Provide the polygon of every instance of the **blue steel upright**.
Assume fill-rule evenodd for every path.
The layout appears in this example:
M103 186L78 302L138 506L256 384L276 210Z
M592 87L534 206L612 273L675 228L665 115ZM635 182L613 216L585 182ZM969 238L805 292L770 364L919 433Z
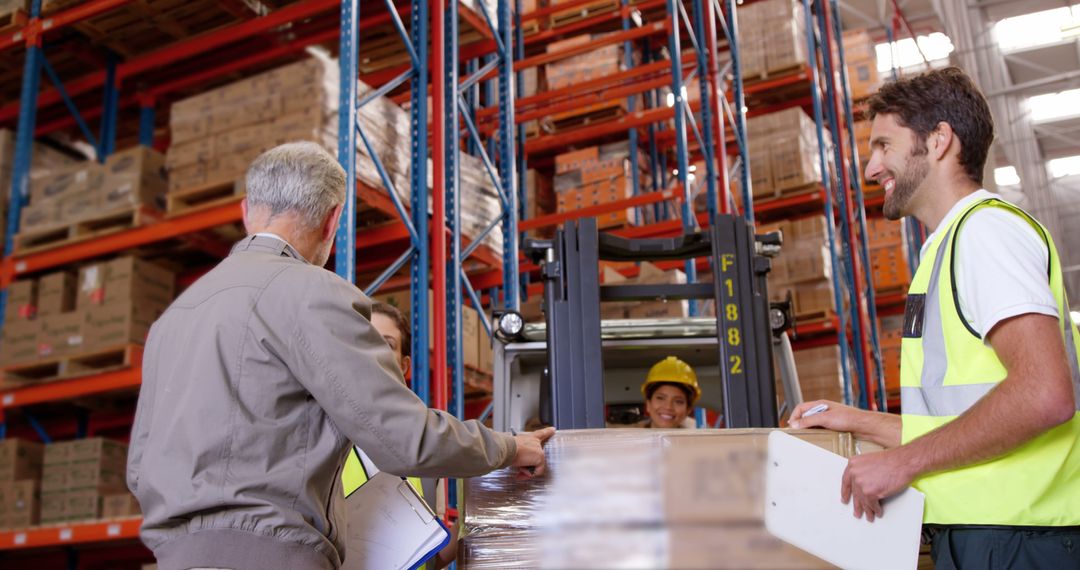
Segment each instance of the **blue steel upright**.
M631 177L631 187L632 195L636 197L640 192L639 137L637 128L630 128L628 132L628 140ZM623 64L627 70L634 66L633 55L633 42L629 40L623 42ZM627 10L630 5L630 0L621 0L621 5L624 11L621 21L622 30L627 31L631 29L631 25ZM632 95L627 98L628 113L632 115L636 110L636 96ZM641 219L641 208L634 208L635 224L640 225L646 221Z
M887 401L885 393L885 384L877 317L876 294L869 270L870 260L864 198L862 184L861 162L854 134L854 115L843 43L843 34L839 14L838 0L828 0L833 16L831 20L832 27L831 32L837 48L835 52L838 56L837 67L840 71L842 104L844 123L847 127L847 143L851 151L851 167L849 175L852 182L856 220L859 238L857 246L867 285L866 290L869 324L869 337L875 373L873 378L877 387L878 409L887 412Z
M27 46L25 58L23 78L20 100L20 110L15 143L15 152L10 193L8 217L3 253L5 258L12 254L15 234L18 233L21 210L29 194L29 182L32 159L33 140L37 109L36 104L40 83L43 55L39 36L37 42ZM7 290L3 288L0 292L0 327L2 329L7 299ZM40 18L41 0L33 0L31 7L31 18Z
M826 187L824 194L824 206L826 221L827 236L829 244L830 260L832 267L840 267L840 261L837 254L837 239L834 224L835 217L832 199L833 193L833 177L829 175L829 168L827 156L821 93L819 89L820 77L818 66L814 63L810 65L811 79L811 93L816 131L819 148L819 164ZM844 300L842 281L838 271L832 271L833 296L839 323L837 332L842 372L844 403L851 405L851 374L849 362L849 347L847 339L847 317L842 309ZM817 46L813 12L811 8L811 0L801 0L805 12L807 51L807 61L817 62Z
M695 31L697 35L697 75L700 88L701 128L705 147L702 151L706 170L704 174L706 176L707 208L710 226L715 225L718 213L717 173L716 160L725 160L723 156L717 157L714 137L721 133L714 133L712 102L712 87L710 69L710 55L709 48L712 44L709 37L703 5L707 0L692 0Z
M446 224L451 233L449 257L447 271L448 280L446 305L447 325L447 352L448 366L451 372L451 396L448 403L449 411L459 418L463 418L464 371L462 327L462 277L459 270L462 266L461 230L460 171L460 137L454 135L460 132L458 96L459 73L458 50L458 26L459 6L457 1L450 1L444 15L444 66L446 77L443 94L445 115L443 119L445 134L445 192ZM456 494L456 488L450 487L451 494Z
M682 195L681 216L683 231L688 233L696 230L696 221L693 209L691 189L688 180L689 170L688 147L686 129L688 107L684 103L682 62L680 37L679 10L682 0L667 0L668 16L673 21L668 36L672 75L671 90L674 100L674 132L676 143L677 175L676 175ZM696 267L694 259L688 259L685 264L686 280L690 283L696 282ZM696 305L690 303L690 315L694 316Z
M341 8L339 50L340 86L339 104L338 159L346 173L346 196L336 236L335 263L335 272L350 283L355 283L355 216L357 147L358 81L358 44L359 0L342 0Z
M519 274L518 195L514 188L516 167L514 106L513 87L513 58L510 50L513 45L511 6L512 0L498 0L497 16L498 24L493 33L501 37L498 58L498 105L499 126L498 130L499 170L502 190L509 202L504 209L502 226L503 238L503 266L504 308L512 310L520 310Z
M430 374L428 337L429 323L429 248L428 183L427 169L428 163L428 118L427 114L428 60L428 27L429 21L428 2L424 0L412 0L411 11L411 40L417 56L410 88L411 98L410 112L411 126L411 212L419 246L411 265L412 369L412 389L427 404L430 397Z
M103 103L103 112L101 120L99 142L97 153L99 162L104 162L106 158L115 151L116 133L119 109L119 98L120 92L117 74L117 65L118 59L116 55L110 51L107 55L106 79L104 88Z

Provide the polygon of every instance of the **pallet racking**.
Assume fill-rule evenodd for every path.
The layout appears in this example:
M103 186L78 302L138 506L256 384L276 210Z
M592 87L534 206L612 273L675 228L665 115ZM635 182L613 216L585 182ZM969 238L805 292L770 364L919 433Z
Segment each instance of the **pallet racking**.
M267 13L245 12L232 5L212 29L198 29L150 45L148 53L103 60L104 68L42 92L40 74L68 76L81 68L67 60L52 71L45 59L45 39L66 39L82 23L133 8L127 0L92 0L44 18L36 0L23 30L0 36L0 51L25 57L20 100L0 107L0 123L18 118L16 165L0 289L22 275L163 242L199 239L206 230L240 221L239 205L231 203L112 234L57 250L21 255L10 250L28 183L31 141L37 136L77 126L104 156L114 149L118 137L135 134L141 144L162 146L154 111L167 99L299 56L307 47L337 43L342 73L338 155L349 175L349 202L339 235L334 267L346 280L378 273L364 290L407 287L411 289L415 391L434 406L464 415L460 305L466 296L474 307L518 308L522 296L537 293L529 278L538 268L519 259L518 242L523 232L627 208L654 208L659 221L617 231L632 237L672 235L709 224L718 213L733 211L730 180L739 179L746 219L771 219L787 213L822 211L841 228L828 236L837 274L837 295L846 288L859 302L833 320L798 325L806 346L835 342L854 355L855 374L844 371L845 386L859 383L862 406L884 408L874 308L897 299L873 299L873 286L859 269L867 266L864 211L880 204L863 202L854 140L838 136L854 113L843 72L839 86L833 81L832 44L840 39L837 0L804 0L809 54L822 53L822 64L747 86L741 76L735 0L622 0L612 9L555 27L540 25L557 12L596 3L578 0L523 13L520 0L477 1L479 12L452 2L369 3L361 9L359 0L265 3ZM627 199L572 212L524 219L523 174L529 164L545 164L556 149L624 137L647 146L654 187ZM745 118L791 106L813 107L822 169L836 173L814 192L754 204L751 192ZM358 95L357 78L408 104L413 132L411 201L406 208L391 191L383 194L356 182L356 147L365 142L355 114L365 100ZM621 45L653 53L662 45L670 56L651 58L613 75L525 97L513 96L525 70L604 45ZM459 160L462 152L480 156L499 190L501 211L488 230L500 225L505 241L501 257L464 239L460 227ZM136 388L141 374L135 368L6 391L0 394L0 414L22 407ZM587 104L628 99L629 114L615 121L586 126L563 134L526 138L525 122ZM125 521L118 532L108 523L17 533L0 533L0 549L132 538L134 533ZM368 29L391 26L408 56L408 64L362 73L359 59ZM542 48L558 39L593 29L611 29L609 36L549 54ZM397 222L358 229L356 222L360 203ZM700 158L706 162L704 182L691 183L688 166ZM428 347L428 324L445 333L445 340ZM695 102L682 95L693 77L701 90ZM702 191L707 195L705 212L694 212L693 196ZM133 108L139 112L135 130L120 116ZM700 261L683 266L690 277L708 266ZM830 154L821 136L833 131L836 151ZM86 123L100 117L103 127L96 138ZM434 189L430 196L426 182L429 155ZM465 274L470 259L487 269ZM481 320L486 335L492 328L485 315ZM408 278L394 277L408 263ZM663 105L665 94L673 94L673 106ZM428 286L434 291L434 303L428 306ZM729 170L726 156L738 157Z

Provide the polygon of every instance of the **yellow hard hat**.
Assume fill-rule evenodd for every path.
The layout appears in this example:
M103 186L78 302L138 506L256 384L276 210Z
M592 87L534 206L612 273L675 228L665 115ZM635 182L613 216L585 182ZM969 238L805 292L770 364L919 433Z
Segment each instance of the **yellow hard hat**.
M686 386L692 394L690 403L691 407L702 394L697 379L696 374L690 365L674 356L670 356L656 364L651 368L645 381L641 387L641 394L647 397L648 387L653 384L662 383L672 383Z

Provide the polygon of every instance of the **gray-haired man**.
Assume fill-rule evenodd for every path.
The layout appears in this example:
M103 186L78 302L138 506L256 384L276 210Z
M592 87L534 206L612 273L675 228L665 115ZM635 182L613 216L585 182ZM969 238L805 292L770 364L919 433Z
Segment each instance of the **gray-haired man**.
M248 171L244 221L248 234L225 260L185 291L152 327L145 350L142 386L130 446L127 482L143 509L142 540L152 549L162 570L201 568L256 569L339 568L345 553L343 495L335 485L351 442L361 446L382 470L411 476L470 477L513 464L526 477L544 472L542 442L554 432L510 436L427 408L404 386L393 354L369 321L371 301L352 285L322 268L329 256L345 196L345 173L330 154L313 143L290 143L268 151L256 159Z

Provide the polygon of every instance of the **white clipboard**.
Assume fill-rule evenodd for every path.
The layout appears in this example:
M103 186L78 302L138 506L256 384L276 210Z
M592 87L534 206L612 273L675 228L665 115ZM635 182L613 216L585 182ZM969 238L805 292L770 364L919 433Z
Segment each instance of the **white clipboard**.
M369 479L346 498L346 508L348 515L345 567L352 569L375 570L392 569L405 570L418 568L448 544L452 535L409 482L397 476L378 471L368 457L360 449L356 449Z
M852 505L841 504L840 489L848 459L779 431L774 431L769 436L766 472L765 527L775 536L824 560L845 569L909 570L917 566L920 543L924 498L922 493L910 487L899 494L883 502L883 516L872 523L863 518L854 518Z

